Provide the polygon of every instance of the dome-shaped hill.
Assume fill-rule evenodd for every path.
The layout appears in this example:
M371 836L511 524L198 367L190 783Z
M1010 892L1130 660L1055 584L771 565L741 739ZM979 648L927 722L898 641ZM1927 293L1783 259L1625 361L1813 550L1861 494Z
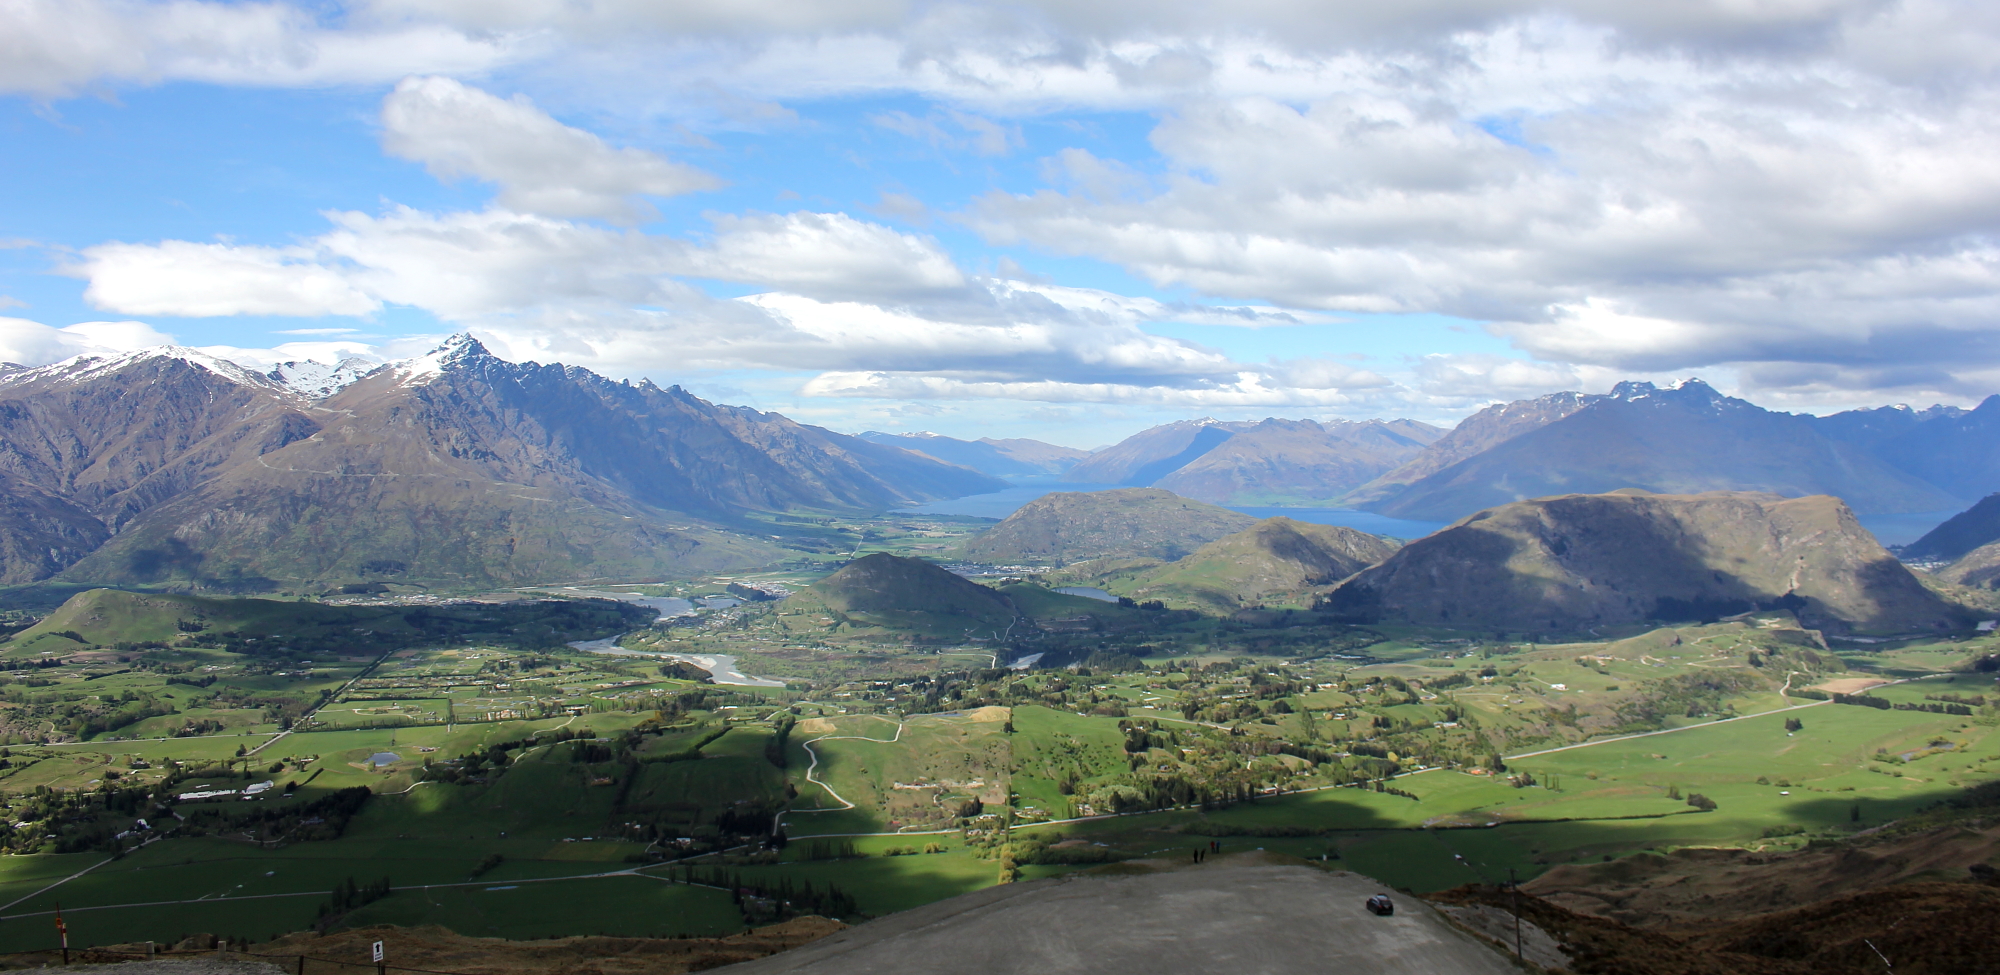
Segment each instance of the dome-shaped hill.
M807 589L833 611L855 614L919 616L966 621L961 625L984 624L1005 625L1019 615L1011 599L998 591L970 581L925 560L875 553L856 560Z
M1228 509L1184 498L1161 488L1137 488L1095 492L1050 493L1027 504L996 526L969 541L964 550L966 557L989 562L1012 563L1064 564L1113 556L1179 559L1207 543L1254 526L1257 519Z
M1388 540L1344 527L1300 522L1276 516L1258 523L1253 527L1210 543L1184 558L1143 573L1122 590L1136 597L1192 602L1204 608L1229 612L1269 598L1300 594L1331 585L1394 554L1397 546Z

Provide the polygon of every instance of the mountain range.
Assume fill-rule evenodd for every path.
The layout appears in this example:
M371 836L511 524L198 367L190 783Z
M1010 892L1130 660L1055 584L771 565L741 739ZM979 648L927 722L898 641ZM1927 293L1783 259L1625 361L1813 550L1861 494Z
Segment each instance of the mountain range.
M1693 379L1663 386L1645 382L1622 382L1606 394L1560 393L1487 407L1448 432L1410 420L1328 421L1268 419L1256 422L1180 421L1145 430L1074 465L1065 476L1070 481L1159 487L1212 503L1351 507L1409 520L1449 522L1492 506L1533 497L1639 488L1655 492L1762 491L1794 496L1834 494L1865 514L1930 513L1964 508L1969 501L2000 489L2000 396L1970 410L1940 406L1920 411L1896 406L1820 417L1767 410Z
M1880 442L1852 435L1845 417L1821 418L1765 410L1739 398L1726 397L1696 379L1666 387L1640 382L1619 383L1608 395L1585 397L1565 393L1505 409L1495 420L1511 420L1489 437L1493 442L1463 458L1418 459L1413 467L1435 469L1391 491L1372 485L1369 509L1399 518L1450 521L1482 509L1526 498L1638 488L1659 493L1696 493L1721 490L1764 491L1793 497L1829 493L1868 513L1934 512L1962 507L1960 497L1883 456Z
M1413 420L1323 421L1268 418L1261 421L1227 422L1206 418L1156 426L1099 451L1069 469L1064 478L1072 482L1159 487L1193 499L1221 504L1326 504L1422 452L1446 431Z
M241 590L307 589L362 580L477 586L683 574L769 562L785 540L743 530L745 514L763 511L879 511L895 505L998 490L1004 481L921 454L796 423L783 416L705 402L679 388L616 382L577 367L501 361L469 336L457 336L426 355L365 369L358 363L259 372L189 349L166 347L108 357L82 357L0 376L0 580L168 583Z

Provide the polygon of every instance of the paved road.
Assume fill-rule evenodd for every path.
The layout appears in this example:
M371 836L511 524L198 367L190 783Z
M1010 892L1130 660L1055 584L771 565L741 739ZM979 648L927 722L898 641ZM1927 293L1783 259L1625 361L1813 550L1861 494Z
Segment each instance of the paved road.
M1322 972L1379 975L1520 975L1502 954L1453 926L1423 903L1406 897L1393 917L1377 917L1364 910L1365 899L1383 888L1359 875L1262 862L1258 854L1248 854L1197 867L1140 875L1076 876L994 887L879 919L779 955L716 970L734 975L938 975L1127 975L1147 972L1204 975Z

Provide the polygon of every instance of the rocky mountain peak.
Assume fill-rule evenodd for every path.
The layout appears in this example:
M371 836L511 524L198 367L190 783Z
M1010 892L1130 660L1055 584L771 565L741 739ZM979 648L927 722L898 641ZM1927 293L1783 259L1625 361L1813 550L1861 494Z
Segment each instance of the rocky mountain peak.
M497 360L484 345L468 333L458 333L447 338L431 351L420 356L388 364L401 375L405 384L424 384L444 374L484 360Z
M1630 403L1649 402L1659 405L1671 405L1714 413L1725 409L1758 408L1746 401L1723 395L1700 378L1691 378L1660 386L1644 381L1626 381L1618 383L1603 399Z

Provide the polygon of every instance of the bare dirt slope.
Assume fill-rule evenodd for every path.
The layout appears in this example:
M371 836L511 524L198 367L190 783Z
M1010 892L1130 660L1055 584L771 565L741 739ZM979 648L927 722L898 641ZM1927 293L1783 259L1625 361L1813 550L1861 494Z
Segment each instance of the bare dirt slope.
M1774 854L1735 849L1682 849L1668 855L1641 853L1603 864L1559 866L1522 886L1532 894L1576 912L1599 915L1642 926L1670 926L1716 919L1726 920L1793 907L1822 898L1863 892L1912 881L1965 879L1973 865L2000 861L2000 825L1979 830L1949 826L1863 845Z

